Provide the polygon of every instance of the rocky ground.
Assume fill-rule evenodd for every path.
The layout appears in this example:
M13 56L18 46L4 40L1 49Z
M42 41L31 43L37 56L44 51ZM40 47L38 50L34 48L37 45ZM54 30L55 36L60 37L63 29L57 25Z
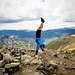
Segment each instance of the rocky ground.
M15 75L75 75L75 56L71 54L62 52L58 52L54 50L46 50L46 53L41 54L40 52L39 56L39 60L37 61L34 55L34 50L27 50L29 51L25 51L21 53L21 58L20 56L17 52L17 56L16 53L12 55L10 54L12 53L7 53L5 54L1 53L3 54L3 58L1 61L0 59L0 68L10 68L8 69L13 73L10 73L8 74L8 71L7 74L7 75L10 75L10 74ZM12 69L14 66L14 70L16 68L18 68L18 70L15 71L15 70L12 72L11 67L12 66ZM15 66L13 65L12 64L13 63L17 63ZM3 62L5 62L6 60L6 63L3 64ZM2 65L1 62L2 60L3 60ZM0 74L1 75L2 75L2 73ZM12 65L8 65L10 64ZM4 74L6 74L5 72ZM5 56L6 55L8 56ZM18 67L19 65L19 68Z
M75 56L73 56L71 54L68 54L66 53L64 54L64 53L60 53L58 54L56 52L54 52L52 50L47 51L47 57L46 60L44 60L45 63L44 63L44 65L40 65L40 64L39 65L38 64L34 66L34 65L28 65L29 67L27 68L27 65L26 68L24 67L24 70L23 71L26 71L28 69L28 71L31 71L32 72L32 75L34 73L34 75L37 74L37 75L41 75L41 73L42 73L42 75L75 75ZM23 74L26 72L23 72ZM36 71L36 70L38 70ZM39 72L37 73L37 72ZM42 72L40 73L40 72ZM27 68L27 69L26 68ZM37 69L38 68L38 69ZM39 73L40 73L40 74ZM28 75L29 75L29 74Z
M49 43L48 45L49 49L48 47L45 51L47 52L41 52L40 50L39 55L37 60L37 57L35 57L35 50L31 48L35 48L34 47L32 47L32 43L30 48L28 43L29 50L27 47L25 47L27 43L26 41L20 41L22 40L18 41L18 40L13 43L16 45L10 44L7 45L7 42L4 46L4 44L2 45L1 43L0 48L0 75L4 75L2 74L7 75L75 75L75 36L66 36L68 37L61 38L55 41Z

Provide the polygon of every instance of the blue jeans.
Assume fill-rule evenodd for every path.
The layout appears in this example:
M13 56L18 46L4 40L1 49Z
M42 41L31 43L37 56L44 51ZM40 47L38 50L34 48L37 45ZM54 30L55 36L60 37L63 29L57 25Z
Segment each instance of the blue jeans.
M42 51L45 46L43 42L44 42L42 38L36 38L36 45L37 43L36 52L36 56L38 53L39 47L40 49L41 47Z

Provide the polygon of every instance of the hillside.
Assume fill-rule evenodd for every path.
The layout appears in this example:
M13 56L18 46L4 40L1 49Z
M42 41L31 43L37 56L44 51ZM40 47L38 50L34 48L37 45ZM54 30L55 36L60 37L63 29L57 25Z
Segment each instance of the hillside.
M51 42L47 44L47 48L50 49L58 50L59 49L64 50L66 53L66 51L69 52L75 50L75 36L73 35L69 35L62 38L58 38L58 39Z
M61 52L57 53L57 54L55 53L59 51L57 50L61 50L61 49L68 52L73 51L71 52L75 53L74 50L75 52L75 35L66 35L68 36L61 37L57 39L53 39L55 38L51 39L54 41L50 42L48 41L50 40L46 40L49 42L47 46L49 48L45 51L47 52L42 54L40 51L39 56L39 60L37 60L37 58L35 56L35 52L34 45L35 47L34 43L34 39L30 38L32 39L28 38L19 38L15 36L3 36L1 39L3 40L0 40L1 42L0 41L1 46L0 47L0 52L2 56L3 54L3 57L0 62L2 61L2 63L0 63L0 68L4 68L6 73L6 68L8 68L8 70L7 74L10 75L9 73L11 70L11 74L14 75L75 75L75 56L67 53ZM14 64L18 64L18 66L20 66L18 70L17 70L15 66L15 68L12 67L14 67L13 62ZM16 70L18 71L16 72L15 72Z

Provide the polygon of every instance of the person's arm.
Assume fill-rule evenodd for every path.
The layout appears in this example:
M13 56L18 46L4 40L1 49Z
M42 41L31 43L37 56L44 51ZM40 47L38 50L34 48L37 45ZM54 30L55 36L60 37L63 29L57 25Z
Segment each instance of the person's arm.
M37 30L42 30L43 26L43 23L41 23Z
M43 26L43 24L45 21L41 16L41 23L37 30L42 30Z

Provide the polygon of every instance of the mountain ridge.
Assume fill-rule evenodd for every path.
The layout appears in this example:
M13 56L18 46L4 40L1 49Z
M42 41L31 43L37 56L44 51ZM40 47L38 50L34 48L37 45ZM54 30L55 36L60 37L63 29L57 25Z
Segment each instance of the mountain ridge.
M55 29L43 31L42 36L42 37L47 38L60 37L62 36L75 34L75 29L73 28L61 28L59 29ZM10 35L17 36L22 38L26 38L24 37L29 38L35 38L35 34L36 32L35 31L21 30L0 30L0 36L5 35L12 36Z

